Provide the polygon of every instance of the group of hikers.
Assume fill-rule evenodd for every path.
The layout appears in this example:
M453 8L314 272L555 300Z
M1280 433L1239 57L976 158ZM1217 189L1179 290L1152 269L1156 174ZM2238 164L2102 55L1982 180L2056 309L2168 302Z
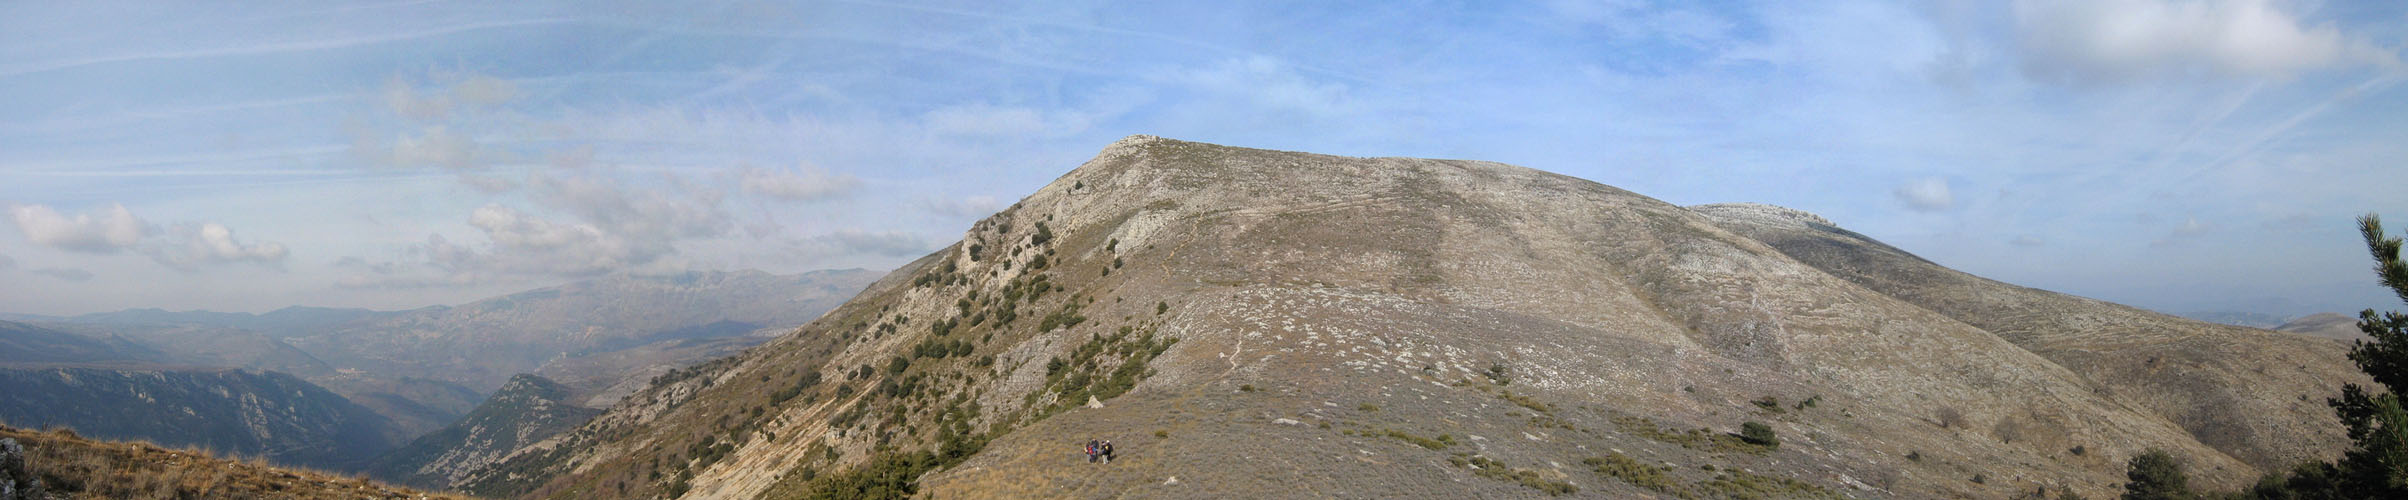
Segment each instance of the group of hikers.
M1113 459L1113 447L1111 442L1107 440L1100 441L1092 439L1086 443L1084 451L1090 463L1095 463L1100 459L1102 463L1108 464Z

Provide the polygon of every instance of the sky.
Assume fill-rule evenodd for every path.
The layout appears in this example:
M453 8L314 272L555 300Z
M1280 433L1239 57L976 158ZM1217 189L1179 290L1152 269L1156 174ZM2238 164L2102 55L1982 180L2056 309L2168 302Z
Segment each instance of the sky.
M1945 265L2002 281L2174 312L2224 310L2284 315L2403 306L2375 285L2352 218L2382 212L2408 229L2407 2L2247 0L1324 2L412 2L311 2L0 2L0 312L62 315L140 307L260 312L293 305L397 309L446 304L613 273L894 267L958 239L967 226L1061 175L1118 138L1138 133L1230 145L1336 154L1486 159L1572 175L1680 204L1757 201L1805 210Z

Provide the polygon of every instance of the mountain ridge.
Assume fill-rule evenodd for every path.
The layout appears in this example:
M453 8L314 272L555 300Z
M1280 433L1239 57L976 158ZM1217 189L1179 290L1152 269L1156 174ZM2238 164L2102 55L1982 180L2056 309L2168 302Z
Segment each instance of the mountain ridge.
M2238 487L2261 470L2208 444L2157 408L2101 393L2095 380L1977 326L1827 272L1696 211L1590 181L1491 162L1313 155L1131 136L971 229L956 243L898 269L816 321L760 347L663 376L576 431L522 450L462 481L469 491L499 496L748 498L916 492L933 496L1513 496L1538 492L1622 497L1765 487L1795 495L2006 497L2039 489L2106 495L2122 480L2122 459L2152 447L2185 459L2202 484ZM1086 469L1067 451L1097 435L1120 441L1126 460ZM1745 426L1780 436L1777 447L1733 438ZM1829 222L1765 211L1800 228Z

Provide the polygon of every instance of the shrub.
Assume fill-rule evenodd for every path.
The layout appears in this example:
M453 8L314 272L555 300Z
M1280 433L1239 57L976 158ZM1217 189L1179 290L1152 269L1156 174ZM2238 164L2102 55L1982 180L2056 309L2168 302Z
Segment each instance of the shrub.
M1397 430L1390 429L1383 432L1388 437L1406 441L1431 450L1441 450L1451 445L1451 437L1445 440L1426 438Z
M2162 450L2150 449L2132 458L2128 461L2127 481L2123 498L2127 500L2165 500L2188 499L2194 496L2189 487L2187 477L2174 457Z
M1665 493L1674 493L1679 486L1678 482L1666 473L1667 468L1646 464L1618 453L1610 453L1605 456L1585 459L1583 463L1592 467L1597 473L1618 479L1634 486Z
M1743 423L1740 437L1748 443L1769 447L1778 448L1779 441L1774 431L1769 426L1758 422L1751 421Z

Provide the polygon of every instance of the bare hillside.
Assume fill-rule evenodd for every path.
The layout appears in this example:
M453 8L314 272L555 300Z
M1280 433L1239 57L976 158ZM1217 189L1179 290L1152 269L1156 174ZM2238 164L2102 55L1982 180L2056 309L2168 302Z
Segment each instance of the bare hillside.
M1692 207L1728 229L1761 240L1795 259L1852 282L1978 327L2078 373L2099 394L2133 403L2190 431L2200 441L2261 468L2283 468L2307 459L2331 460L2346 440L2325 398L2338 394L2340 382L2370 383L2345 356L2346 348L2338 343L2258 329L2196 321L2101 301L1997 282L1950 269L1836 226L1810 214L1767 205L1727 204Z

